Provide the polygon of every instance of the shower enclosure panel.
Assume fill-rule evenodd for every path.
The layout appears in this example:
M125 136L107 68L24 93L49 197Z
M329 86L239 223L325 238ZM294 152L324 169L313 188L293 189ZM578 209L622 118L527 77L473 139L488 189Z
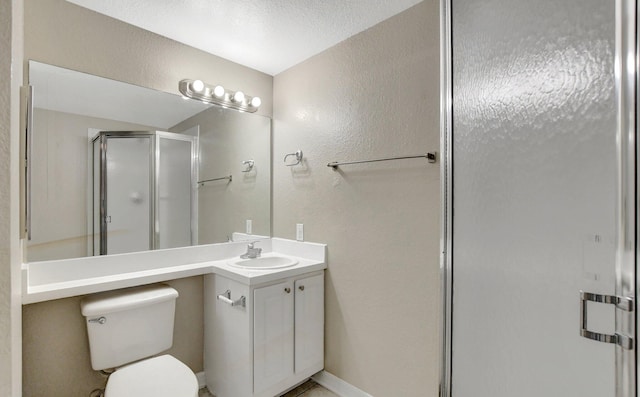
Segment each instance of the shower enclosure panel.
M187 246L197 241L196 187L197 173L196 138L189 136L164 132L123 132L103 131L93 139L93 255L102 255Z
M156 238L156 248L172 248L192 245L197 243L197 206L195 202L197 198L197 150L195 138L186 135L160 132L156 132L156 144L158 148L156 152L156 203L155 225L157 229Z
M528 397L551 396L576 397L635 397L635 280L636 210L635 183L636 1L568 0L442 0L444 14L449 24L444 33L445 82L444 103L445 206L444 243L445 314L443 379L443 397Z
M151 212L153 208L151 202L152 184L149 176L152 169L151 155L152 145L151 137L119 137L113 136L107 138L105 191L104 210L105 244L106 252L100 254L116 254L152 249L153 233Z

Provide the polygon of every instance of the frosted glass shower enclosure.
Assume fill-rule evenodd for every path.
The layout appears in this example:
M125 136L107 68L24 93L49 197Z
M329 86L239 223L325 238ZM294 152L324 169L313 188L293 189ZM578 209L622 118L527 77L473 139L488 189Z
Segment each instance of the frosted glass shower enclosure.
M638 18L637 0L443 0L443 110L444 213L443 232L444 328L441 397L636 397L637 308L636 304L637 206Z
M92 234L91 251L93 255L114 254L192 245L197 241L196 186L197 174L197 138L187 135L156 131L130 132L101 131L92 140Z

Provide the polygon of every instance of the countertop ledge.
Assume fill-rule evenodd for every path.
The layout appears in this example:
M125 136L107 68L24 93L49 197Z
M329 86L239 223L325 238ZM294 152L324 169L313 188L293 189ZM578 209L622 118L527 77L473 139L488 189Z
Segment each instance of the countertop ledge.
M235 242L146 252L111 256L109 258L114 270L111 275L102 267L105 257L93 257L60 261L25 263L22 268L23 276L23 285L22 304L28 304L130 287L207 274L217 274L245 284L253 286L328 268L326 261L326 245L273 238L260 241L257 246L262 246L265 254L272 253L296 259L299 263L287 268L259 270L233 267L227 263L244 252L247 243ZM68 279L58 274L50 276L44 272L55 272L56 263L67 269L82 266L82 276L78 278L78 272L68 272ZM180 253L180 263L172 266L159 258L163 256L170 257ZM128 262L134 262L135 270L118 272L117 269L128 269ZM208 256L217 260L202 261L203 257ZM98 275L92 276L91 268L95 268Z

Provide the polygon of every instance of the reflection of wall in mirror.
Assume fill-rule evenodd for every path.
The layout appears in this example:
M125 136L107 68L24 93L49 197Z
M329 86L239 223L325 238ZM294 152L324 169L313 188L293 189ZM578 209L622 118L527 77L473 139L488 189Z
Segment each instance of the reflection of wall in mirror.
M88 168L87 153L89 145L88 132L89 128L105 130L148 130L154 127L40 109L34 109L33 156L36 160L32 164L32 240L27 243L27 261L33 261L83 257L87 256L87 210Z
M252 235L271 235L270 210L270 191L271 169L270 151L271 127L270 118L216 108L210 108L184 121L169 130L175 132L183 132L199 125L199 179L204 180L233 175L233 182L224 180L211 182L198 188L198 243L203 244L224 242L234 232L244 232L246 219L252 219ZM242 172L245 168L241 163L246 160L254 160L254 168L248 172Z

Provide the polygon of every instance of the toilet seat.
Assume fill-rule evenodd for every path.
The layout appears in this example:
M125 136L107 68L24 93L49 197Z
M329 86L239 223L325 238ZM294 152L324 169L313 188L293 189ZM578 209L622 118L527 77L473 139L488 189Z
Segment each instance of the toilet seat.
M109 376L105 391L105 397L198 397L198 383L195 374L184 364L170 355L164 355L137 362L119 369Z

